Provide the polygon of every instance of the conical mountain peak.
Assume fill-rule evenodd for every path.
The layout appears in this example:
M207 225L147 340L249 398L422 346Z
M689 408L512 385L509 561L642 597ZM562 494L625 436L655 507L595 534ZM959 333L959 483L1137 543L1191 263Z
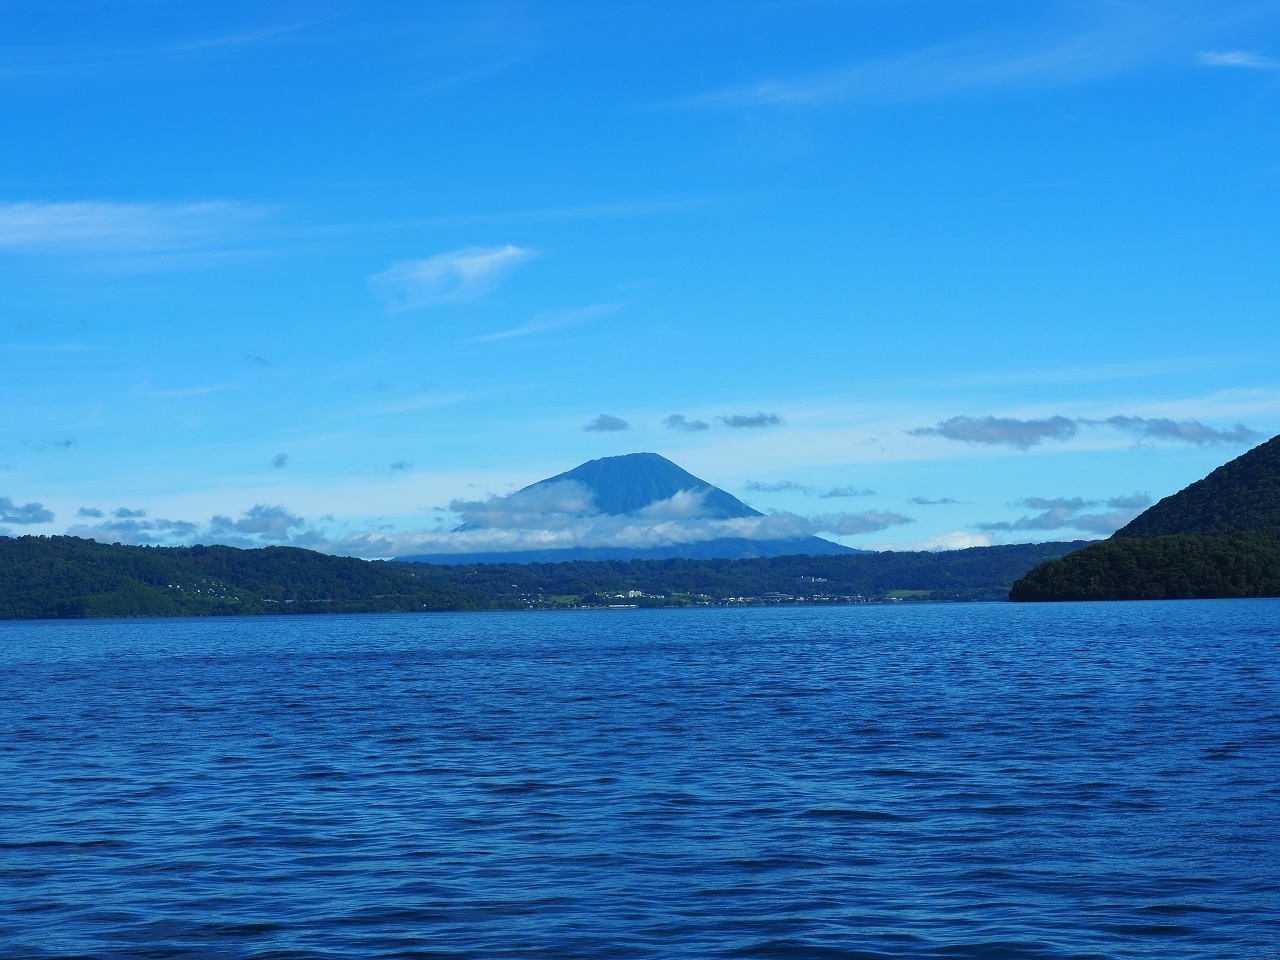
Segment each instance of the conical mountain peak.
M703 507L701 515L709 518L756 517L762 515L726 492L695 476L659 454L643 452L592 460L573 469L524 488L520 493L526 493L552 484L570 481L580 484L592 493L594 505L601 513L616 515L631 514L652 504L670 499L678 493L689 491L700 493Z

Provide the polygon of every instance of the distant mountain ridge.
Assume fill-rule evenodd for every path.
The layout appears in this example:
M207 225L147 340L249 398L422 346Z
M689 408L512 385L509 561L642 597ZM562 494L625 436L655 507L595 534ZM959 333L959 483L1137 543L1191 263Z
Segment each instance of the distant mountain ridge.
M1077 544L1057 543L1009 545L940 552L895 552L737 559L679 559L538 564L438 565L369 561L327 555L294 547L243 549L225 546L153 547L107 544L69 536L0 538L0 619L298 614L464 610L550 610L623 602L646 606L691 606L724 603L752 596L759 602L839 602L896 596L908 600L993 600L1003 595L1016 577L1045 558L1061 555Z
M695 493L700 499L698 519L721 520L760 518L766 516L727 492L699 478L657 453L646 452L594 459L565 472L526 486L505 499L534 496L559 484L575 483L590 493L593 507L602 515L629 517L684 492ZM852 554L865 552L814 536L777 539L755 539L747 537L723 537L668 543L656 546L584 546L515 550L484 550L462 553L429 553L397 557L402 561L444 564L558 562L581 560L736 559L804 555ZM481 524L465 523L458 531L483 529Z

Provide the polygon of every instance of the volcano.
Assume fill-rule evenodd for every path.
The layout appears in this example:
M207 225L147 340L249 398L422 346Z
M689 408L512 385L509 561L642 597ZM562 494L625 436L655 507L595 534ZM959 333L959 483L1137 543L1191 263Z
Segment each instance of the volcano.
M725 491L697 477L657 453L636 453L594 460L463 512L465 521L454 533L478 535L502 529L518 532L517 523L536 531L540 520L545 526L561 529L576 522L591 532L582 543L535 548L491 549L463 553L445 552L399 557L403 560L435 563L556 562L571 560L618 560L680 558L701 559L843 554L864 552L814 536L769 536L769 518ZM739 529L751 535L708 535L708 531L735 532Z

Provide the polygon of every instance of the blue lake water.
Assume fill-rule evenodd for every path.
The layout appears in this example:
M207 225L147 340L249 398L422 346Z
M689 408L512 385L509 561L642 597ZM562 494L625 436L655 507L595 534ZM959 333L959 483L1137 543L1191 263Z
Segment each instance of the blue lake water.
M0 623L0 957L325 957L1274 958L1280 956L1280 601L1216 601L1120 604L903 606L21 623Z

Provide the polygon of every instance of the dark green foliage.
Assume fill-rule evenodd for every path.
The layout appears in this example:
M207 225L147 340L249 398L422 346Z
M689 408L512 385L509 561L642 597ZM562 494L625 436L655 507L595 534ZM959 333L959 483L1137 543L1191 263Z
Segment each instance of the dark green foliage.
M1145 511L1110 539L1037 567L1013 585L1009 597L1017 601L1206 598L1280 596L1280 440L1280 436L1256 447Z
M721 599L775 593L796 597L861 595L871 599L908 591L930 600L1004 600L1013 581L1035 564L1078 548L1082 542L1025 544L941 552L893 552L839 555L703 560L682 558L627 561L575 561L552 564L481 564L454 566L419 563L394 565L418 571L424 582L455 585L486 598L605 595L635 590L671 601L679 597Z
M1217 537L1237 535L1280 538L1280 437L1276 437L1215 470L1203 479L1164 499L1143 513L1114 535L1119 539L1188 534Z
M0 538L0 618L90 617L469 609L490 605L445 584L428 585L407 571L350 558L334 557L290 547L243 550L222 546L167 548L108 545L85 539L62 537Z
M1168 599L1189 599L1280 596L1280 540L1252 537L1202 537L1188 534L1143 538L1114 539L1094 544L1061 559L1046 561L1014 584L1008 597L1015 601Z
M617 594L639 590L647 596L624 600L642 605L676 605L720 601L731 597L837 599L860 595L869 599L906 594L912 599L951 600L1002 599L1015 579L1035 564L1080 546L1079 542L1005 546L936 553L895 553L718 560L581 561L557 564L483 564L464 566L371 562L285 547L245 550L221 546L166 548L111 545L65 536L0 538L0 618L100 617L549 608L619 602Z

